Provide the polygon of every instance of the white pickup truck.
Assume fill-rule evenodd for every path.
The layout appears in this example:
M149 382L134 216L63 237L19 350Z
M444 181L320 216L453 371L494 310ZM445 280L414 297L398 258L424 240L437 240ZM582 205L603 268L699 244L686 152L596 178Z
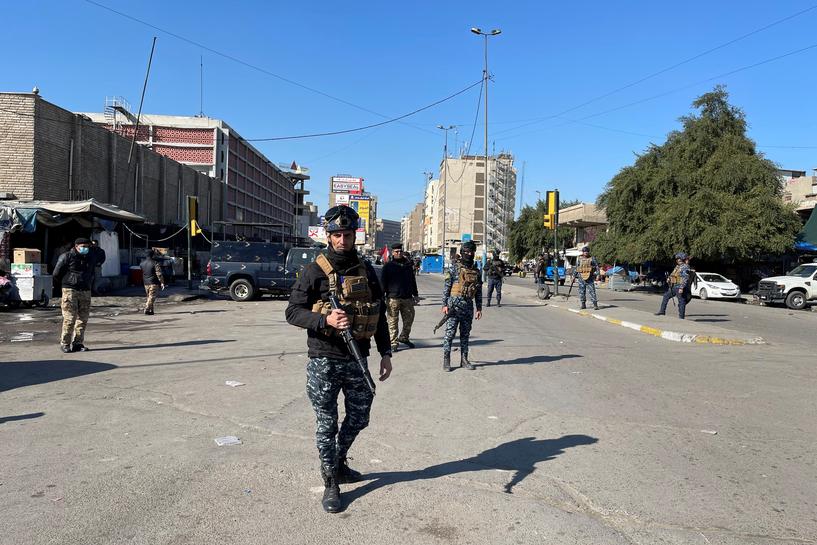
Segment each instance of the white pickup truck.
M798 310L805 309L809 301L817 301L817 263L807 263L798 266L784 276L780 276L765 278L759 282L758 289L756 295L762 303L785 303L788 308Z

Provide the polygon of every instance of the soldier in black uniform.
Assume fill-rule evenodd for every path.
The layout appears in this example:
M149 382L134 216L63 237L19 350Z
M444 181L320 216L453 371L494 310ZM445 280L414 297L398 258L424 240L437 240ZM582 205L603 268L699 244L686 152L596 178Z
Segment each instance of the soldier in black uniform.
M501 307L502 285L504 280L506 265L504 261L500 259L499 252L495 250L492 253L492 258L487 267L488 286L487 293L487 306L490 307L494 290L496 290L496 295L497 307Z
M288 323L307 329L308 361L307 370L307 393L316 414L317 425L316 436L322 475L325 486L322 502L325 511L335 513L341 510L339 483L357 482L362 474L349 468L346 460L348 451L359 432L367 426L374 394L368 387L363 373L338 332L350 328L364 357L369 355L371 337L375 338L380 357L379 380L387 380L392 370L390 346L382 291L373 267L359 257L354 245L359 216L351 207L337 206L326 211L324 225L329 239L328 250L305 268L293 288L286 314ZM338 431L337 397L341 390L344 395L345 417ZM337 295L345 310L332 310L328 302L330 292Z

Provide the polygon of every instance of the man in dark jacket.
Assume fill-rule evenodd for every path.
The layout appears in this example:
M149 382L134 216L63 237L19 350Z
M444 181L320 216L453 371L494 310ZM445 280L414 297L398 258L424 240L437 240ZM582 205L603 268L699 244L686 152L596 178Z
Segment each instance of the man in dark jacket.
M414 271L414 263L412 259L408 259L403 256L403 245L395 242L392 246L392 256L388 263L383 267L382 276L382 282L386 297L387 313L387 320L392 351L397 351L398 343L402 343L413 349L414 345L410 340L410 334L415 315L414 306L418 300L418 293ZM402 332L399 331L399 321L401 315L403 322Z
M371 336L375 339L378 351L381 355L379 380L386 380L393 369L381 287L371 265L361 260L354 246L359 217L352 207L336 206L325 212L324 223L328 238L328 251L306 266L293 287L285 317L290 324L306 329L309 361L307 368L307 393L315 412L317 421L316 438L325 488L322 503L325 512L335 513L341 510L339 483L355 482L361 479L361 474L349 468L346 461L347 453L358 433L368 425L374 393L367 385L366 378L338 332L348 329L352 332L364 357L369 356ZM337 398L341 390L344 395L345 417L338 432ZM330 294L336 294L344 310L333 310L327 301Z
M497 307L501 307L502 285L504 280L505 270L507 266L504 261L500 259L499 251L492 251L492 260L488 263L487 270L488 283L487 300L487 306L490 307L494 290L496 290L496 295Z
M61 284L62 290L61 306L63 317L63 323L60 343L62 351L66 353L88 350L84 345L84 335L90 312L91 302L91 291L96 261L90 252L91 244L87 238L77 238L72 249L62 254L58 260L53 273L53 280Z
M155 259L156 255L154 249L149 249L145 259L139 264L142 271L144 285L146 293L146 303L144 311L144 315L154 315L154 303L157 297L160 287L164 291L165 284L161 269L160 263Z

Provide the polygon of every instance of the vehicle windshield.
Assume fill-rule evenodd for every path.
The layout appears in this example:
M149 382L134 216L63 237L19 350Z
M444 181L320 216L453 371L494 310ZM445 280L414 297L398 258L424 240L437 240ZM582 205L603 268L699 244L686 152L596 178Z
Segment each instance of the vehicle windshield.
M817 267L811 266L800 265L793 270L789 272L787 276L793 276L797 277L806 278L810 277L817 271Z
M729 280L722 276L718 274L710 273L698 274L702 281L709 282L719 282L721 283L730 282Z
M320 253L320 250L310 249L295 248L290 251L289 258L289 267L293 269L299 269L308 264L314 261L315 257Z

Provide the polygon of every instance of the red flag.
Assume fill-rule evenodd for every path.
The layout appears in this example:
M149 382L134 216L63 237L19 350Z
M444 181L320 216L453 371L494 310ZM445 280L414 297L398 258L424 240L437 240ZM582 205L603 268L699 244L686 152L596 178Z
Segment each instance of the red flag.
M379 253L381 259L384 264L389 260L390 256L390 252L387 245L384 245L384 246Z

